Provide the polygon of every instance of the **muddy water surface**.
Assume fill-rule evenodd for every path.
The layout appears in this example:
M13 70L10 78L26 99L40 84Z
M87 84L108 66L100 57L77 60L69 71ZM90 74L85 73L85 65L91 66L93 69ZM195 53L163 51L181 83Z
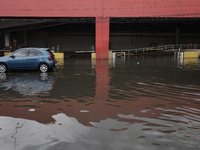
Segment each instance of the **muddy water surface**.
M95 150L178 150L195 150L200 149L200 64L199 59L178 59L173 56L126 56L126 58L122 57L118 57L114 60L99 60L92 62L90 58L84 57L74 57L59 61L59 65L53 72L41 73L33 71L21 72L9 72L0 76L0 149L5 150L86 150L90 149Z

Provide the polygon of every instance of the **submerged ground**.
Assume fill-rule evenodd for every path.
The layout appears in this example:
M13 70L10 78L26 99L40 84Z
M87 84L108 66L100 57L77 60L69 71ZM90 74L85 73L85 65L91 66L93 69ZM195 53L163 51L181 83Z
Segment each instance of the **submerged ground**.
M200 73L200 63L199 59L180 59L173 56L129 56L123 57L119 56L114 60L102 60L92 61L87 57L73 57L63 60L59 60L59 65L53 72L43 73L33 71L19 72L13 71L5 74L1 74L0 91L0 149L5 150L75 150L86 150L90 149L99 150L169 150L193 150L200 149L200 81L199 77Z

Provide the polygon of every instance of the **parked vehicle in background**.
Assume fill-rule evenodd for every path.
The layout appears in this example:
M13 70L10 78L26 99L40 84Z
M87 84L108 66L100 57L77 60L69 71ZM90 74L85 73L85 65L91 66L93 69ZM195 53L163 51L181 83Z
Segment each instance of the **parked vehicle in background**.
M0 72L5 72L9 70L30 69L38 69L43 73L53 69L57 64L57 62L54 55L53 54L50 50L49 48L22 48L20 49L19 49L7 56L1 57L0 58Z

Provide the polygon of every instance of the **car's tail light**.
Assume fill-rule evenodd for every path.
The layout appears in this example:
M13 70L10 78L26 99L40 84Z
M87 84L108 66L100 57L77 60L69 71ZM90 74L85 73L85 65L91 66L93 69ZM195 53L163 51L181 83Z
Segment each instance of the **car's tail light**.
M50 57L49 55L49 60L52 61L51 55Z

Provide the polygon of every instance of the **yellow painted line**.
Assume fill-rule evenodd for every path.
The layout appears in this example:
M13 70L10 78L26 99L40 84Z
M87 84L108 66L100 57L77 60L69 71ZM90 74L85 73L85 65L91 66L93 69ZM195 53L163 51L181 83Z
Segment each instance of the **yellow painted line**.
M70 54L67 58L71 57L73 55Z

